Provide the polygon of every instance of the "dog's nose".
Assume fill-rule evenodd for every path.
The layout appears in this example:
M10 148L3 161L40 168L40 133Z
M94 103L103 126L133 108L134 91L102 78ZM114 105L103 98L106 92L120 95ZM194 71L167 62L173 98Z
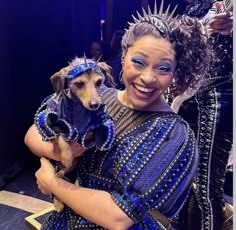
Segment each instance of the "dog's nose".
M99 108L99 103L95 102L91 102L89 105L89 107L93 110L95 110Z

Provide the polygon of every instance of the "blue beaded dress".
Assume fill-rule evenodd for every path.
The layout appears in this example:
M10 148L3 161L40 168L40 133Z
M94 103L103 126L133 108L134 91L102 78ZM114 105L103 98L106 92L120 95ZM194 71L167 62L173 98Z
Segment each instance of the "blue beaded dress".
M78 161L77 174L80 185L84 187L106 191L110 193L113 200L134 222L133 226L128 229L149 230L165 229L166 228L151 215L150 211L158 211L166 217L171 218L175 217L187 199L192 181L197 167L198 155L196 148L194 134L185 121L179 116L171 112L163 112L137 111L124 106L118 101L116 89L103 87L102 92L103 100L107 107L107 111L115 122L116 130L116 137L112 148L108 151L92 151L93 149L88 150ZM66 205L62 212L58 213L53 211L43 224L41 229L65 229L69 230L80 229L104 229L104 228L90 222L74 212Z

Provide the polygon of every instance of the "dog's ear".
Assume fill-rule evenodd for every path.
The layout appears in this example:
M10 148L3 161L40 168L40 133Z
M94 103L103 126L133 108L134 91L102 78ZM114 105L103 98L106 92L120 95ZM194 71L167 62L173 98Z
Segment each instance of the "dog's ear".
M50 79L54 90L57 96L60 96L62 93L64 89L64 85L65 79L64 75L60 75L54 74Z
M60 96L62 93L64 89L65 80L68 76L69 67L66 67L57 72L53 75L52 75L50 79L54 90L57 96Z
M99 62L96 64L98 64L106 78L106 79L111 86L113 87L117 86L116 85L113 79L112 74L112 67L107 64L108 63L103 62Z
M104 70L106 74L112 75L112 67L110 66L105 62L99 62L97 63L102 70L103 72Z

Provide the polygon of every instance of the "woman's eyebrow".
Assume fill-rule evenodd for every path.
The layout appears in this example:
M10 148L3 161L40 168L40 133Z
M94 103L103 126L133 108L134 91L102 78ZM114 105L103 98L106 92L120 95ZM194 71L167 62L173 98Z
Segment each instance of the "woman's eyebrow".
M162 61L168 61L172 63L174 62L173 59L164 57L159 59Z
M173 63L175 61L173 59L169 57L164 56L157 59L162 61L163 60L169 61ZM135 51L134 54L137 55L138 54L143 56L147 58L149 57L149 55L141 51Z
M148 54L143 53L145 52L139 51L135 51L134 54L139 54L143 56L148 57Z

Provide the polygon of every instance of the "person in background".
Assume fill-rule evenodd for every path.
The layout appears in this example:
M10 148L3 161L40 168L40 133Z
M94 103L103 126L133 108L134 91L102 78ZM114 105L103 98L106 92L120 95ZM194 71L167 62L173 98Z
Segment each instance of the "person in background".
M99 60L100 59L101 61L105 60L104 53L103 45L101 41L92 41L90 47L90 58L94 60L95 61Z
M115 83L116 83L116 88L120 89L124 89L124 85L122 81L121 80L121 73L122 69L121 56L121 42L124 31L122 30L116 30L113 34L110 44L109 55L107 62L108 65L112 67L113 78Z
M125 87L124 91L102 86L101 93L103 101L107 107L107 111L115 122L116 130L115 143L109 151L100 151L92 148L87 150L82 148L79 143L71 143L74 155L78 157L77 171L78 183L74 184L56 176L54 166L44 157L60 160L58 154L58 147L55 141L49 142L43 142L35 126L31 126L25 135L25 143L33 153L41 157L41 166L35 175L39 189L45 194L53 194L66 204L62 212L53 211L44 223L41 229L123 229L167 229L169 223L165 224L154 217L154 213L159 213L170 220L177 215L186 201L195 175L198 163L198 153L194 134L187 123L178 115L173 112L163 95L174 81L177 91L182 92L189 88L193 88L202 79L200 73L207 73L209 60L211 53L200 25L197 21L184 15L177 19L173 20L171 15L160 10L159 14L145 13L134 21L126 31L122 39L122 76ZM75 66L77 72L81 71L80 66Z
M214 57L210 65L210 69L207 75L207 80L204 84L200 86L196 94L192 95L187 92L175 98L172 104L172 108L187 121L195 132L197 138L199 149L199 165L194 192L189 203L189 210L182 214L184 220L188 215L187 224L183 222L182 229L194 229L211 230L232 229L232 217L233 213L232 206L224 200L224 189L225 177L230 153L233 143L233 107L232 52L232 35L233 20L231 10L233 2L229 1L224 6L225 2L216 2L206 15L202 17L197 17L197 8L193 1L192 10L188 10L193 14L201 21L204 31L208 37L208 41L214 51L213 55ZM202 7L208 3L206 1L202 1Z

